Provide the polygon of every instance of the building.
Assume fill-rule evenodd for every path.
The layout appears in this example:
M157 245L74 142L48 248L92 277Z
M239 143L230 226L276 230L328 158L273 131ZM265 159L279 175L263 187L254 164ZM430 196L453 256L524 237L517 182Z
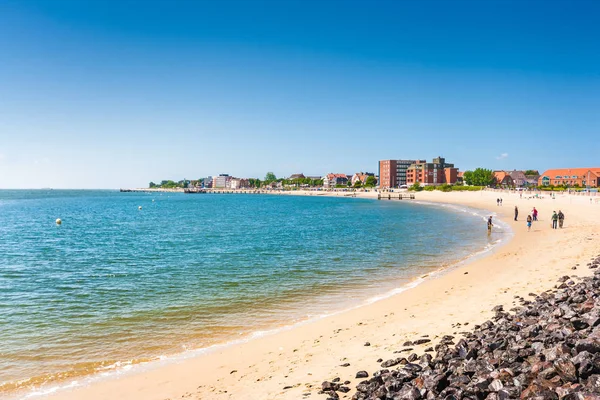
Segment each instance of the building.
M402 186L407 184L406 179L406 170L413 164L420 162L425 162L425 160L381 160L379 163L379 188L393 188Z
M513 181L514 188L515 187L520 188L524 187L529 186L529 182L524 172L525 171L518 170L515 170L508 172Z
M584 168L550 169L541 174L538 180L538 185L541 186L562 186L561 185L574 187L573 186L585 187L589 186L595 188L600 187L600 167L596 168Z
M213 188L226 188L231 179L231 177L227 174L221 174L218 176L213 178L212 187Z
M515 185L514 181L510 174L504 171L495 171L493 172L496 182L496 186L505 188L514 187Z
M299 173L301 174L293 174L287 179L290 180L301 179L305 179L305 175L304 177L303 173Z
M445 184L453 184L457 182L458 178L458 169L454 167L454 164L446 163L445 158L438 157L433 159L431 163L420 160L410 165L406 171L406 185L411 185L415 183L419 183L423 186Z
M530 187L537 187L538 185L538 181L540 177L540 176L539 172L534 170L529 172L534 172L534 174L528 174L524 175L526 176L527 186Z
M323 186L326 188L334 188L338 185L347 185L348 181L348 179L347 175L343 174L338 174L330 173L323 177Z
M374 173L362 172L358 172L360 173L356 173L351 177L350 182L351 180L351 184L353 187L356 183L356 182L360 181L363 186L366 182L367 178L370 176L375 176L375 174Z

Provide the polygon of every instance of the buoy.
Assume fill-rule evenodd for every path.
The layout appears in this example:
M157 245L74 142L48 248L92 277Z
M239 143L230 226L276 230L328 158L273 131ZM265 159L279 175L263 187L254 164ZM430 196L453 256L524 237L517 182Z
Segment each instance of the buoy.
M56 218L56 223L57 225L61 225L62 223L61 219L59 217L57 220Z
M152 198L152 202L155 202L154 198L153 200Z
M142 210L142 206L139 206L138 209L141 210Z

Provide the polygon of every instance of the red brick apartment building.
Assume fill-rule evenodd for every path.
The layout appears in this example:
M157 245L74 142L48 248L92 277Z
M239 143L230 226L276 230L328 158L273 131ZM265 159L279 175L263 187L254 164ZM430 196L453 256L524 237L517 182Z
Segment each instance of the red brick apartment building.
M379 188L395 188L407 184L406 179L406 170L413 164L419 162L425 162L425 160L381 160L379 163Z
M551 169L544 172L538 179L538 186L547 186L551 185L558 186L562 185L573 186L577 185L581 187L585 187L589 186L595 188L600 186L600 168L574 168L572 169L569 168L565 169Z
M457 182L458 178L458 169L454 167L454 164L446 163L445 158L439 157L433 159L431 163L428 163L424 161L418 161L409 166L406 171L406 184L411 185L417 182L424 186L444 184L453 184Z

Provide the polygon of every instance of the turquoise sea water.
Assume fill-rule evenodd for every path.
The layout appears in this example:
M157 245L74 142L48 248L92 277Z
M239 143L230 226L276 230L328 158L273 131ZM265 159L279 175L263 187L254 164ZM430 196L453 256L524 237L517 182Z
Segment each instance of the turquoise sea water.
M256 332L273 329L357 305L403 286L415 278L479 251L500 239L487 236L482 212L396 201L384 201L316 196L143 194L108 191L38 191L0 191L0 393L18 388L37 389L60 384L66 380L247 337ZM56 217L63 220L61 227L55 224Z

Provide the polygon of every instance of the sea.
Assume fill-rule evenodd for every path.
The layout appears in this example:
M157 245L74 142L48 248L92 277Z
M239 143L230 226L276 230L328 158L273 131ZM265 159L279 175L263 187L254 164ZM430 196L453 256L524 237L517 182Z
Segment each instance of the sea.
M494 249L509 235L508 227L497 229L488 237L484 211L454 206L430 204L407 200L395 201L341 197L270 195L251 194L121 193L117 191L33 190L0 190L0 396L18 393L32 399L68 386L84 385L154 363L200 355L217 347L230 345L373 302L410 288L472 258Z

